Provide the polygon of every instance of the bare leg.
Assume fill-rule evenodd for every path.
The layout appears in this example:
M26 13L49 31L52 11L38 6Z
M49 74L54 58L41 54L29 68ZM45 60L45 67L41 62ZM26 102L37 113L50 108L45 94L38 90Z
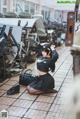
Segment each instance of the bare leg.
M43 94L45 92L43 91L37 90L33 88L28 85L27 88L29 94L38 95L39 94Z

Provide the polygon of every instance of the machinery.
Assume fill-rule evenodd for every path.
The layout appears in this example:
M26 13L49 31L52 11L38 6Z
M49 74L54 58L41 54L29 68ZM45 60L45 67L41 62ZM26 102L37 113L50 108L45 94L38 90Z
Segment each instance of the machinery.
M26 67L27 67L27 62L31 62L35 61L35 55L32 53L34 52L36 48L40 43L41 42L39 37L45 37L46 35L45 29L42 21L41 20L41 19L34 18L32 19L26 19L10 18L0 18L0 82L2 82L4 78L5 79L7 74L9 74L10 77L10 70L11 72L13 68L17 69L16 68L22 69Z

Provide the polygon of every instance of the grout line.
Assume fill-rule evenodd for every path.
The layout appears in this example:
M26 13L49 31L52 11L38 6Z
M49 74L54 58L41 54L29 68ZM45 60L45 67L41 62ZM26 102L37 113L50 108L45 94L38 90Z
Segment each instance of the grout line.
M65 77L63 81L62 82L57 94L56 95L53 101L53 103L51 103L51 105L48 111L47 110L47 115L46 114L45 119L46 119L46 118L50 109L52 105L56 99L61 88L62 88L62 84L63 85L66 78L72 66L72 64L69 68L68 72L67 72Z

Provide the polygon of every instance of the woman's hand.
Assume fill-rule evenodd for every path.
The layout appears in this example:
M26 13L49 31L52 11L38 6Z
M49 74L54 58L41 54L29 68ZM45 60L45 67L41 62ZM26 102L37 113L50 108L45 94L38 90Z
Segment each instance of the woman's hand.
M55 45L51 45L51 47L50 47L52 51L55 50Z

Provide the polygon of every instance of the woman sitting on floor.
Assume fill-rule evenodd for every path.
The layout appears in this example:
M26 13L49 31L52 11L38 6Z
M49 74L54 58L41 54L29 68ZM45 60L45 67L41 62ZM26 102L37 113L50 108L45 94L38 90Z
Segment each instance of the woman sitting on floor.
M56 92L56 90L52 89L55 87L55 83L54 79L49 73L50 69L52 71L54 71L55 67L55 63L58 57L57 51L55 54L57 55L52 55L54 54L52 50L49 48L43 48L42 53L42 57L37 60L37 70L39 75L34 78L34 80L32 80L32 83L31 81L29 85L28 83L27 89L30 94L42 94L48 92Z

